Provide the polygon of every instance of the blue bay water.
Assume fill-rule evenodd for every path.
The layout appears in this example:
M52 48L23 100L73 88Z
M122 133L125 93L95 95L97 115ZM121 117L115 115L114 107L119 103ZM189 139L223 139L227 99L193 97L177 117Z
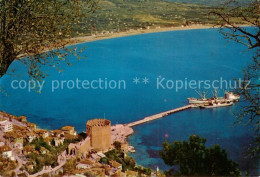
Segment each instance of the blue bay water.
M75 126L78 131L84 131L87 120L105 117L115 123L127 123L157 113L187 104L186 97L198 97L193 89L182 89L177 92L175 87L171 89L156 88L156 78L162 78L176 80L213 80L222 78L227 80L231 80L241 75L241 70L249 61L252 55L244 46L232 42L227 43L217 29L203 29L197 30L177 31L145 34L92 42L76 45L80 48L86 46L86 50L81 54L88 57L79 61L73 60L73 67L63 66L65 71L60 73L52 68L45 68L49 74L41 94L24 90L11 89L10 84L13 79L28 79L24 66L18 62L13 63L9 70L16 69L16 73L20 73L20 76L14 77L7 75L1 78L0 85L7 91L8 96L1 95L0 109L19 116L24 115L28 117L29 121L37 123L41 128L56 129L66 125ZM232 126L235 119L233 113L238 105L231 107L205 110L195 109L187 110L147 124L141 125L135 128L135 134L129 137L129 143L135 146L137 152L131 155L136 159L138 164L151 167L157 165L164 170L168 168L158 156L157 151L161 149L162 143L165 139L164 135L168 133L170 141L187 139L191 135L196 134L207 138L207 146L218 144L227 150L229 157L239 163L241 169L252 171L259 165L257 161L245 159L243 154L245 149L252 140L252 132L249 127L239 126ZM76 78L83 80L103 79L112 80L125 80L126 89L106 89L59 89L51 92L51 80L76 80ZM142 83L135 85L132 80L136 77L141 78L149 77L149 84ZM221 95L225 90L220 90Z

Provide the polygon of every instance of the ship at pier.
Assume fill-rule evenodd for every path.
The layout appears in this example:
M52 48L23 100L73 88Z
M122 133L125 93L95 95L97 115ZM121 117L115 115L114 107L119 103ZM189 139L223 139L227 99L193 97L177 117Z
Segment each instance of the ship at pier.
M205 91L202 93L195 91L202 97L200 98L187 98L189 104L202 104L202 105L214 103L220 105L218 104L225 105L224 103L227 103L227 105L231 105L229 104L235 102L239 101L240 97L239 95L235 94L232 92L225 92L224 97L218 97L217 94L217 90L215 90L214 95L214 96L210 98L206 98L206 95Z

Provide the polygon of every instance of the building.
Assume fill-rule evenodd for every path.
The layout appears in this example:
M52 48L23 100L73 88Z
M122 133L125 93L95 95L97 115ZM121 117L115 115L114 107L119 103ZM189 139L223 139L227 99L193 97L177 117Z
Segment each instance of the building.
M10 147L6 145L5 145L1 147L0 148L0 152L1 152L3 157L6 158L10 158L11 160L12 156L12 151Z
M42 134L42 138L46 138L49 137L49 132L47 131Z
M13 143L13 147L14 149L18 149L23 150L23 139L21 136L20 138L16 138Z
M58 146L63 144L64 143L64 139L66 138L63 137L59 138L55 137L57 138L54 138L54 142L55 146Z
M27 133L26 137L29 143L30 142L31 143L36 137L37 136L33 133L29 132L30 133Z
M49 137L44 138L44 141L49 145L54 145L52 144L53 140L53 137L47 136Z
M46 138L49 136L49 132L45 130L41 129L38 129L37 128L36 133L39 137Z
M52 135L55 137L60 137L64 136L64 132L60 130L57 129L52 131Z
M16 132L12 131L10 132L8 132L4 135L5 139L6 139L10 142L15 142L23 139L23 135L24 136L26 137L26 134L23 134L21 135Z
M89 120L86 124L87 133L87 137L82 141L76 144L72 143L70 143L70 144L66 150L67 155L75 155L79 157L85 157L90 150L92 149L96 151L105 151L110 149L111 147L111 123L109 120L103 119L92 119L94 120Z
M0 121L0 128L4 133L9 132L13 130L13 124L9 121L3 118L1 118Z
M23 116L21 116L16 119L19 121L25 123L27 122L27 117Z
M89 120L86 125L86 129L87 135L90 139L90 146L94 149L98 151L103 151L107 150L111 148L111 123L109 120L105 119L92 119L94 120Z
M34 131L38 128L37 127L35 123L27 123L27 126Z
M64 128L63 126L61 130L66 134L67 134L71 135L76 136L76 132L74 127L72 126L64 126Z

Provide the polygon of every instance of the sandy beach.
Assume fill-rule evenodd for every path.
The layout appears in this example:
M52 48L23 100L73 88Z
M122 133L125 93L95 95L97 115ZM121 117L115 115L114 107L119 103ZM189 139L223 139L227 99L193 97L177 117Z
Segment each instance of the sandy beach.
M66 46L76 45L82 43L94 41L102 40L106 39L122 37L134 35L150 33L164 32L169 31L189 30L198 29L204 29L213 28L213 25L207 25L195 24L197 25L183 26L175 27L161 28L159 27L147 29L130 30L123 32L111 33L107 32L106 34L100 34L89 36L76 37L74 38L69 39L68 45Z

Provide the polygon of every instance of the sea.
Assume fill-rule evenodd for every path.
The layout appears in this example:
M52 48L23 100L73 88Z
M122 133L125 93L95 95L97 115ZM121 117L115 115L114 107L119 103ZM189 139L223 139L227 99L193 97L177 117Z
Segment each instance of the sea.
M1 91L5 94L1 94L0 110L19 116L24 115L28 117L28 121L36 123L40 128L53 129L58 129L66 125L73 125L78 132L85 131L87 121L96 118L105 118L111 120L112 124L125 124L158 113L186 105L188 97L200 97L199 93L205 91L207 97L211 97L215 88L219 96L223 96L225 91L231 91L235 86L234 79L242 78L242 70L249 63L254 53L241 44L227 40L220 34L218 29L196 29L153 33L136 35L89 42L68 47L73 50L86 49L79 55L83 58L79 60L75 57L69 55L68 60L71 64L61 63L58 72L57 67L42 66L42 70L47 72L48 76L41 81L42 87L33 88L36 83L28 77L27 68L19 61L13 62L8 71L0 80ZM238 163L240 169L244 172L248 171L252 175L259 175L259 160L247 158L247 150L253 139L253 132L252 127L233 124L236 120L234 115L239 108L239 102L232 106L212 109L202 109L196 108L185 110L151 122L134 127L135 133L128 138L128 142L135 147L136 152L129 155L135 158L137 164L153 168L159 167L162 171L171 168L165 164L157 152L162 149L162 143L166 140L171 142L175 140L188 140L190 135L198 135L207 139L206 146L218 144L227 151L228 157Z

